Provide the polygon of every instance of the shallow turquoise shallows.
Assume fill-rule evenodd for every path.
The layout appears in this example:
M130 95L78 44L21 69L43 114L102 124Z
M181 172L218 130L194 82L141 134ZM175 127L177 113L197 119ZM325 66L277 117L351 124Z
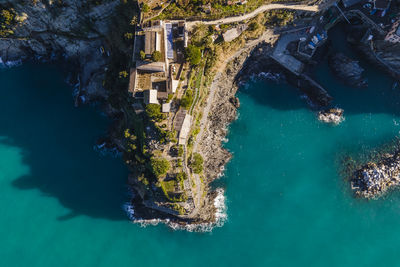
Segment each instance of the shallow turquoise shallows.
M317 76L335 98L335 104L344 109L346 120L341 125L334 127L320 123L296 90L284 84L262 81L250 83L238 93L241 103L239 118L231 125L227 147L235 155L228 165L225 177L218 182L226 187L228 220L222 228L217 228L211 233L190 233L170 230L164 226L142 228L129 222L120 207L127 199L125 184L127 171L120 159L100 155L92 149L95 141L105 133L109 121L92 107L74 108L70 88L63 82L64 76L52 66L27 65L0 73L0 266L60 267L71 266L130 266L397 266L400 236L400 194L395 192L380 200L370 202L352 198L348 185L339 174L341 158L345 155L361 155L400 134L400 89L392 89L392 80L363 62L370 85L367 89L348 88L333 79L325 63L318 69Z

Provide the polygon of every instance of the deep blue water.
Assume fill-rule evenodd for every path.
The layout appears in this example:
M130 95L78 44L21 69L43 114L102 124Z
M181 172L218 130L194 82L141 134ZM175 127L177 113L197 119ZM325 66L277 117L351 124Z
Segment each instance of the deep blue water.
M127 200L125 184L127 173L121 159L101 156L93 150L93 145L105 132L110 122L92 107L74 108L70 89L63 81L63 74L51 65L28 65L0 72L0 252L1 266L266 266L396 266L398 262L398 242L400 238L400 194L395 192L380 200L366 201L353 198L348 185L339 174L341 156L350 154L359 155L390 140L400 133L400 91L391 89L392 80L363 61L370 85L367 89L357 89L344 86L332 77L325 62L318 69L318 77L335 99L335 104L344 109L346 120L341 125L334 127L320 123L296 90L288 85L264 81L252 82L238 92L241 103L238 120L231 124L227 146L234 155L221 182L225 184L228 209L228 220L222 228L217 228L211 233L174 232L163 226L145 228L129 223L120 206Z

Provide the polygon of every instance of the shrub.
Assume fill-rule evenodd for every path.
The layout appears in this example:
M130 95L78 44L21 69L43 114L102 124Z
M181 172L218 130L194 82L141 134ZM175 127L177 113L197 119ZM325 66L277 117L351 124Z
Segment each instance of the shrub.
M189 89L190 90L187 90L186 94L182 98L180 103L182 107L186 109L190 108L190 107L192 104L194 100L193 97L193 91Z
M194 173L198 174L202 172L203 170L203 165L204 161L202 157L199 153L195 153L192 158L192 159L190 163L192 169Z
M152 54L152 60L155 62L157 62L161 60L162 56L160 51L154 51Z
M161 106L157 104L148 104L146 107L146 112L148 116L152 119L156 120L157 121L161 121L164 117L162 113L161 112Z
M140 52L140 56L141 60L145 60L146 56L145 52L142 50Z
M182 182L188 178L187 174L185 172L181 172L177 174L176 179L178 182Z
M185 53L186 60L188 60L191 65L197 65L200 63L201 59L201 52L200 48L193 45L190 45L186 48Z
M158 178L166 174L170 168L171 167L170 163L167 159L163 158L156 158L152 157L150 161L150 163L151 169L154 175Z
M148 4L147 3L143 3L142 8L142 12L144 12L145 13L150 11L150 8Z
M183 156L184 150L182 145L179 145L178 152L178 156L181 157Z

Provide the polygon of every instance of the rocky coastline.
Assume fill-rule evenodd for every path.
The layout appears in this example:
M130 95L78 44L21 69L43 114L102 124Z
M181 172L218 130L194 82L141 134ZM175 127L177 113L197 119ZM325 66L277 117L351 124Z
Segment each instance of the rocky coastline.
M109 52L112 48L105 37L109 32L113 13L119 2L110 0L103 4L88 7L84 1L64 0L64 5L48 5L26 1L15 3L9 0L3 7L14 10L21 18L12 37L0 39L0 66L6 67L32 60L43 62L60 61L72 75L68 82L75 85L76 104L100 101L107 115L116 119L110 127L109 136L98 143L98 149L115 149L120 152L125 150L117 129L124 115L122 108L118 109L112 103L116 95L105 88L104 83L107 77L107 70L111 60ZM206 124L202 125L204 132L198 141L199 151L204 157L205 196L198 217L176 216L164 212L159 208L151 208L153 203L145 202L133 170L128 180L137 190L131 193L132 201L125 204L124 208L132 221L141 224L165 223L174 229L185 229L191 231L207 231L222 224L226 219L226 209L223 189L213 189L211 183L223 174L225 166L231 158L231 153L222 146L226 138L229 124L237 118L237 110L241 105L235 95L240 85L255 77L277 80L283 79L297 88L311 100L312 108L318 110L318 118L323 122L337 124L344 120L342 109L327 109L333 98L306 74L296 76L282 68L270 57L273 47L269 43L261 42L255 47L244 51L230 61L224 71L216 75L212 85L215 95L212 99L211 108ZM369 198L384 192L393 185L400 183L400 178L392 178L400 173L400 156L394 154L378 165L370 164L363 167L357 174L357 179L351 181L358 195ZM336 75L352 86L363 87L367 84L362 75L363 71L356 62L342 55L332 55L331 65ZM86 15L79 15L83 9L87 10ZM396 56L388 57L397 60Z

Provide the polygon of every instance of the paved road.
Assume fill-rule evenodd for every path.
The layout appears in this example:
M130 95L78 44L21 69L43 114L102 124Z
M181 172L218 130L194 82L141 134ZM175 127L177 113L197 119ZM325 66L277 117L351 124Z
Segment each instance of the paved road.
M261 6L252 12L241 16L229 17L221 19L210 21L199 21L187 22L186 24L188 29L190 30L198 23L202 23L206 25L213 25L228 24L250 19L258 15L259 14L269 10L280 9L300 10L307 11L316 12L320 11L320 9L318 5L307 6L308 5L300 5L280 4L269 4Z

